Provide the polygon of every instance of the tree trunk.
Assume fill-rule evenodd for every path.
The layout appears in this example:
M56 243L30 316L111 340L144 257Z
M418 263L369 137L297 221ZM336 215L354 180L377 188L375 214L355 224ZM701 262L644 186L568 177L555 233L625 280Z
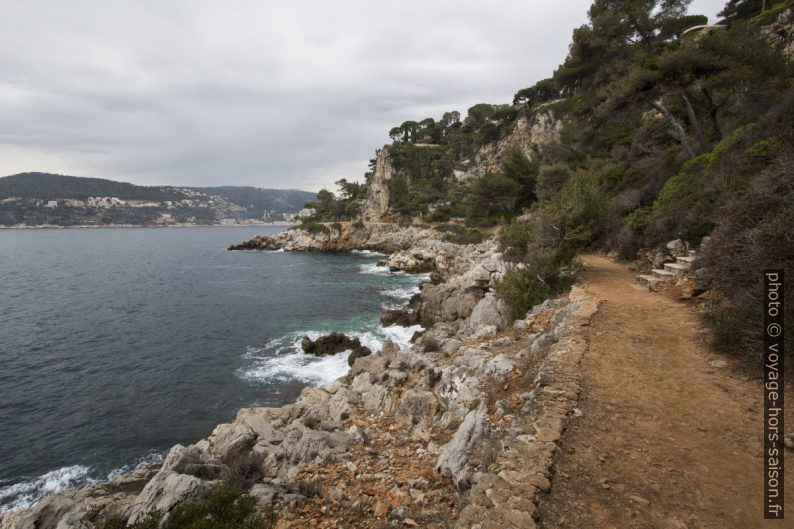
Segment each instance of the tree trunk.
M723 134L719 125L718 118L718 112L720 107L715 103L709 91L705 87L702 91L708 105L707 108L714 133L714 137L717 142L721 141L723 138Z
M700 153L710 151L710 146L704 135L698 119L692 106L686 94L682 94L682 96L688 117L690 123L700 146Z
M652 104L653 108L660 112L666 119L672 128L674 137L676 137L690 158L696 155L694 151L687 141L686 133L681 125L672 113L660 102L653 102Z

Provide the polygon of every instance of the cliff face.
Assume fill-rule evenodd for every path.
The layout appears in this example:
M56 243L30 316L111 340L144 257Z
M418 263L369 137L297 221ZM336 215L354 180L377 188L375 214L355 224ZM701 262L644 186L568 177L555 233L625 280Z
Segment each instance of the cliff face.
M516 120L511 130L499 140L482 145L472 159L458 161L452 175L455 179L464 182L479 178L490 172L500 171L506 158L512 150L517 148L531 160L548 144L559 140L562 122L552 109L544 109L537 112L529 118L521 117ZM361 218L368 222L383 222L389 220L390 204L389 181L396 176L403 176L410 186L412 174L402 174L395 168L391 158L389 146L385 146L377 152L374 171L369 181L367 194L361 206ZM425 149L436 145L424 145ZM423 147L417 143L415 147Z
M389 158L389 150L387 145L377 152L375 169L369 183L367 195L363 205L361 215L364 221L379 222L383 220L387 217L389 209L389 197L388 182L392 177L394 173L394 169Z
M774 21L763 28L762 30L766 35L772 45L779 47L784 54L789 57L794 57L794 7L789 7L781 12Z
M542 152L544 145L558 141L562 127L562 121L556 117L553 110L545 110L536 113L529 119L522 117L517 120L512 131L504 137L497 141L483 145L472 160L464 169L456 171L456 176L461 180L468 180L478 178L489 172L499 172L507 155L516 147L530 159L534 158L537 150Z

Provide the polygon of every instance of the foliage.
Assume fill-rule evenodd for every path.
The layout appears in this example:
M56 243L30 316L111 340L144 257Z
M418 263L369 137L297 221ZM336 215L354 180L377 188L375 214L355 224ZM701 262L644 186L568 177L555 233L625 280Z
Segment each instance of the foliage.
M265 189L245 186L220 186L218 187L191 187L192 190L211 195L220 196L240 205L245 206L248 211L248 218L262 218L266 210L277 215L298 212L306 202L316 199L316 194L310 192L295 190Z
M488 173L474 182L466 199L466 217L468 223L478 225L487 225L494 224L498 219L509 215L513 210L513 206L522 186L517 182L501 173Z
M513 207L514 211L520 211L529 206L537 200L536 191L537 180L539 169L539 165L536 161L531 161L521 149L517 148L513 148L509 152L502 166L502 172L504 176L518 183L520 188L515 197Z
M530 222L515 220L503 226L499 232L497 239L500 245L500 249L504 254L506 258L515 262L519 262L523 260L529 250L530 244L533 240L533 234L536 229L536 225Z
M335 182L339 189L339 195L338 197L326 189L321 189L317 194L317 201L306 203L306 207L314 209L316 211L309 220L313 222L320 221L326 221L349 220L356 218L359 212L361 201L365 198L367 190L366 184L355 182L349 182L344 178Z
M549 101L555 98L559 92L554 83L553 79L545 79L530 87L519 90L514 96L513 101L513 105L524 104L526 108L530 109L538 105Z
M496 288L497 295L508 304L515 319L523 318L529 310L549 297L561 293L570 288L578 274L579 266L571 254L559 248L538 247L528 254L528 259L519 267L512 268L499 283Z
M762 336L758 331L763 323L762 312L757 309L763 304L763 269L782 269L786 271L785 294L784 303L789 306L794 302L794 285L788 272L794 268L794 239L790 235L794 230L794 154L786 149L775 162L753 178L745 191L720 207L715 219L717 226L704 250L703 263L709 270L715 295L707 306L708 314L707 321L713 331L716 344L721 349L749 355L758 356L763 349ZM793 341L790 332L786 337L785 349L789 359L794 359ZM794 323L794 312L787 311L785 324L790 328Z
M407 144L395 144L390 149L390 157L397 174L388 181L390 203L390 207L395 213L411 216L419 216L427 212L429 204L439 202L445 198L451 185L451 177L454 164L451 150L447 147L424 147Z
M564 163L555 163L541 166L538 171L536 190L537 199L547 201L553 197L572 176L572 172L570 166Z
M486 236L480 230L455 224L444 224L434 227L438 231L444 233L443 240L458 244L477 244L483 241Z
M329 234L330 232L329 228L325 225L317 222L309 221L305 221L296 227L312 235L325 234Z
M12 197L25 198L32 198L44 200L66 199L85 200L92 196L113 197L126 200L174 201L186 198L185 194L175 188L138 186L132 184L95 178L85 178L44 173L34 173L22 173L0 178L0 199Z
M548 246L556 245L565 248L580 248L598 237L608 214L611 200L609 196L600 189L596 174L581 170L570 179L566 183L558 195L550 202L544 212L542 227L542 235L544 244Z
M272 529L276 523L276 517L272 509L259 510L256 505L256 498L242 494L238 489L228 486L220 486L205 497L186 501L176 506L164 520L161 512L153 512L134 524L128 526L120 519L110 519L103 525L103 529L155 529L159 527L163 529Z

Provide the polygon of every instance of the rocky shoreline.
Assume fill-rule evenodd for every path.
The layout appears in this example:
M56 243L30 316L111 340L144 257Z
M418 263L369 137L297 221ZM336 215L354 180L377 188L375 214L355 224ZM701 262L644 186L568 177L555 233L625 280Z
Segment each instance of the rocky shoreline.
M512 325L506 308L492 289L508 268L493 240L470 246L443 242L432 229L376 223L343 225L313 234L297 228L269 237L259 237L232 248L299 251L369 250L390 253L384 264L395 270L430 272L434 281L424 284L412 305L413 317L427 329L406 349L387 342L381 350L353 359L349 374L322 388L306 387L295 403L278 408L241 409L233 423L218 425L209 437L190 446L173 446L161 466L147 468L92 488L49 495L31 509L7 513L0 521L0 529L93 528L110 517L134 523L156 509L166 513L182 501L203 494L229 479L241 485L263 506L272 505L281 518L277 527L373 527L380 523L427 527L477 527L534 527L534 493L548 488L551 459L567 416L572 413L578 394L577 366L585 345L577 330L595 313L598 304L576 288L567 296L546 302Z

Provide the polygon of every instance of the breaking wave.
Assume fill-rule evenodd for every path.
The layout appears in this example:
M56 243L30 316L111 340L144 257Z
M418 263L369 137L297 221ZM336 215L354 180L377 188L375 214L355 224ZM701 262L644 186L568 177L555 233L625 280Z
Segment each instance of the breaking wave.
M18 509L31 508L40 498L72 488L85 488L102 482L116 479L127 473L161 462L164 454L151 453L133 464L114 469L105 476L94 476L91 468L83 465L75 465L63 467L49 472L29 480L8 485L0 486L0 513Z

